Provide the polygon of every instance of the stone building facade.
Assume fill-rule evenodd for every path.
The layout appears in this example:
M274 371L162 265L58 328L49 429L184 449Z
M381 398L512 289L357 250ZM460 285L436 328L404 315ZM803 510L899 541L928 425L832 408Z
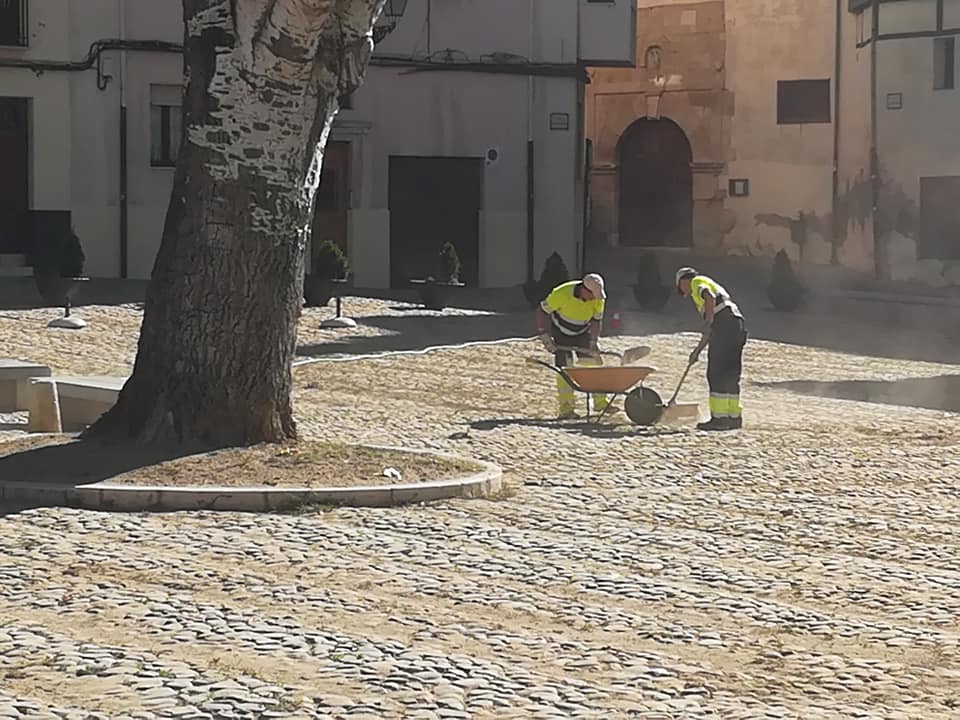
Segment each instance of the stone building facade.
M921 280L929 284L952 284L960 279L952 264L960 255L960 219L947 208L960 206L960 144L953 138L960 121L956 36L960 35L960 4L945 0L885 0L876 3L878 22L873 26L873 0L638 0L637 69L594 69L588 86L586 130L592 149L589 243L598 248L682 248L697 254L767 256L784 248L792 258L806 263L838 265L884 277Z

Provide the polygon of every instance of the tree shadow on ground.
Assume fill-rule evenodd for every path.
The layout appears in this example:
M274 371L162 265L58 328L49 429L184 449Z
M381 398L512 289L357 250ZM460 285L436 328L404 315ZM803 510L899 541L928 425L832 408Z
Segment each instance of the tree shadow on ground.
M807 380L751 383L756 386L773 389L780 389L806 395L881 404L913 407L954 412L960 412L960 375L942 375L928 378L909 378L887 381L865 380L850 380L823 382Z
M102 278L94 278L88 282L82 283L73 299L73 306L78 308L89 305L118 305L144 302L146 293L147 281L141 280ZM13 278L0 278L0 310L27 310L47 307L37 289L35 280L31 277L17 277Z
M503 427L529 427L550 429L568 433L583 435L595 439L615 440L641 438L652 438L685 433L688 429L667 427L643 427L621 423L595 423L587 420L571 421L531 418L493 418L472 421L469 428L479 431L490 431Z
M23 485L54 485L66 487L75 487L105 481L124 473L191 455L199 451L195 448L170 449L129 445L107 444L100 441L74 439L65 443L30 447L0 457L0 481ZM0 503L0 515L10 510L3 505L20 506L19 510L40 505L25 504L18 500L3 499Z
M360 319L363 325L382 329L391 334L372 337L357 336L346 334L327 343L299 344L296 352L299 357L319 357L335 355L362 355L371 353L417 351L431 347L455 345L474 342L492 342L511 338L532 337L535 331L532 315L523 314L463 315L430 315L423 314L406 316L371 316Z

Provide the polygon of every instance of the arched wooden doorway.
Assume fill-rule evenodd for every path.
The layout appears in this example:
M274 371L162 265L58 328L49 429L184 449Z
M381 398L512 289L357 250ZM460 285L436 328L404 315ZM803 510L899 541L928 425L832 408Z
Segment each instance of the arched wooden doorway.
M618 145L619 159L619 230L620 244L626 246L652 246L687 247L693 244L693 214L692 149L684 131L672 120L643 118L632 124L622 135Z

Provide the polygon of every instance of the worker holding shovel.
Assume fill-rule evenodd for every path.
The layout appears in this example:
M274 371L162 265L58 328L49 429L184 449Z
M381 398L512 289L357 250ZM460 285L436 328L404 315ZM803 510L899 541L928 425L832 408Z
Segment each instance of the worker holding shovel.
M536 320L540 340L548 352L554 353L556 367L573 365L573 352L564 348L579 348L596 353L602 325L606 296L603 279L600 275L591 273L578 280L565 283L554 288L537 309ZM559 419L571 419L576 417L574 389L558 374L557 383ZM594 411L603 412L608 406L607 395L593 395ZM602 365L599 354L580 358L580 365ZM551 325L550 330L546 326L549 318Z
M703 349L709 345L707 375L710 393L709 402L710 420L698 424L698 429L716 431L740 429L742 425L742 408L740 400L740 382L742 370L742 356L747 337L742 314L730 295L719 283L690 267L683 267L676 272L676 285L679 295L691 297L696 308L704 320L701 340L689 357L690 367L697 362Z

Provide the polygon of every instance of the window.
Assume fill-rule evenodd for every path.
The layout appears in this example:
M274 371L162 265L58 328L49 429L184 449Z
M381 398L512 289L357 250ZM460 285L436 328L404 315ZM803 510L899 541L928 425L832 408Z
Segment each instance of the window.
M157 167L175 167L179 149L181 133L180 86L151 85L150 127L151 133L151 165Z
M946 176L942 177L920 177L920 214L917 259L960 260L960 203L956 202L960 194L960 176Z
M26 46L26 0L0 0L0 46Z
M954 89L955 85L955 37L950 37L934 38L934 90Z
M777 90L777 124L798 124L831 123L831 114L830 79L826 80L804 80L778 81Z

